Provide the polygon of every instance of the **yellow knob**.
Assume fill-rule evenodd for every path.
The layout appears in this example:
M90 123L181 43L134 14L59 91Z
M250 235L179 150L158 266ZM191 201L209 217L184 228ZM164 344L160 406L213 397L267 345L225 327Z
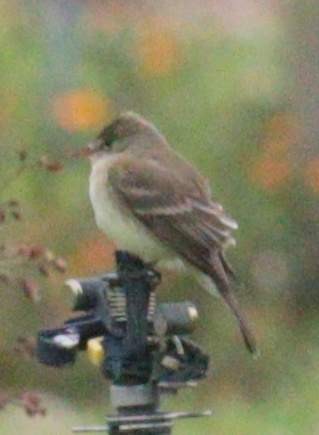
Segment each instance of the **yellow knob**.
M92 364L96 366L101 366L102 362L105 357L105 352L103 347L102 344L103 337L96 337L98 338L93 338L87 341L87 354L89 359Z

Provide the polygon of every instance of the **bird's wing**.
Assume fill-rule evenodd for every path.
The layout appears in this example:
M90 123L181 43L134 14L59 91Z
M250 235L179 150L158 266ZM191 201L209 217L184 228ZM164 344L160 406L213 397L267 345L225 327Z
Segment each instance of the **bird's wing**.
M110 167L108 180L110 192L119 205L124 207L136 217L150 232L191 264L210 276L216 284L223 298L236 317L247 347L252 353L256 353L256 344L245 317L240 311L236 298L230 290L228 277L232 274L232 270L223 256L223 249L227 244L235 242L230 232L238 227L234 220L227 216L220 205L210 200L209 195L200 176L195 172L189 170L180 177L180 171L175 172L151 160L123 160Z
M237 227L237 223L226 215L222 207L218 204L210 200L201 178L195 171L188 173L188 177L181 177L179 172L174 173L153 160L142 160L124 159L109 169L108 185L111 192L120 205L125 207L142 223L146 226L151 233L195 266L206 272L210 266L209 253L213 251L221 251L226 245L235 243L231 233Z

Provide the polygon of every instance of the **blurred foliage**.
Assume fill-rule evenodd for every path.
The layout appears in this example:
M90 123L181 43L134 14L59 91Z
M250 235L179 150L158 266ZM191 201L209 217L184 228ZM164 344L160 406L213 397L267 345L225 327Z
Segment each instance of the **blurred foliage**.
M201 322L195 337L211 353L214 369L212 377L192 393L184 393L166 405L174 409L213 408L216 412L212 419L180 426L179 433L256 434L314 434L318 432L318 335L318 225L319 159L315 149L308 160L300 158L304 128L290 96L297 92L291 84L292 75L283 58L287 37L285 22L270 6L262 8L244 0L238 1L239 7L251 6L250 15L242 17L237 9L227 7L228 2L199 2L196 10L189 4L163 2L162 7L151 1L48 1L36 2L0 0L1 43L0 124L0 203L16 198L24 211L22 221L0 220L0 245L10 242L46 246L68 259L68 277L97 273L112 268L114 246L96 228L88 198L88 164L74 156L114 115L126 109L137 111L155 123L179 152L196 164L211 182L213 194L241 224L237 234L238 246L228 254L239 276L239 297L257 331L263 357L256 362L249 360L231 317L221 304L199 291L194 295L194 283L168 273L161 294L162 299L192 298L200 310ZM48 416L38 423L27 420L9 406L0 416L1 433L10 435L19 431L10 421L20 419L25 434L69 433L70 424L102 419L108 388L83 356L73 369L58 371L48 369L14 351L19 336L36 334L38 328L57 325L70 314L62 277L54 275L48 280L40 280L41 301L36 306L26 302L23 292L13 291L7 283L1 281L0 388L12 394L31 389L57 395L59 400L48 399ZM16 173L22 151L35 163L20 174ZM70 409L60 405L71 400Z

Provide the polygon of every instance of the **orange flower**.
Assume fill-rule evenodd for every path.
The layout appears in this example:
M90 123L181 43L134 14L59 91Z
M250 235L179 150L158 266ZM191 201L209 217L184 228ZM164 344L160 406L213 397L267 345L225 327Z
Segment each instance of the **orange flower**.
M285 154L288 148L289 144L288 142L275 138L277 139L269 139L265 141L263 146L267 152L274 156L277 155L281 155Z
M281 155L281 156L285 154L289 146L295 143L298 132L298 125L297 121L294 116L290 113L281 112L275 114L268 122L266 125L266 136L264 144L264 149L273 155Z
M293 113L285 112L278 112L270 119L266 127L269 133L277 137L284 138L287 140L292 141L297 133L298 125L298 121Z
M319 157L318 157L308 162L308 163L305 169L304 175L306 184L316 193L319 193Z
M55 97L53 101L53 113L59 125L63 128L70 132L99 127L111 118L111 102L105 97L103 97L95 92L85 89L81 89L79 90L71 91Z
M155 23L144 31L139 32L141 35L136 48L142 71L147 76L158 76L167 74L177 67L180 62L180 57L178 49L178 45L175 37L172 32L167 29L159 27L158 23Z
M291 172L291 167L288 161L282 160L276 160L270 157L266 156L259 160L255 165L251 174L252 181L257 184L262 186L265 190L273 190L287 181Z

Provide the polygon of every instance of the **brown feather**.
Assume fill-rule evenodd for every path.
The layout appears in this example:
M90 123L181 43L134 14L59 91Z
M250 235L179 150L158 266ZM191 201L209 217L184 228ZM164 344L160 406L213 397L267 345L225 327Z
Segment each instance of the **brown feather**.
M132 158L124 158L110 169L108 178L109 186L119 205L128 209L126 212L131 213L148 229L150 233L173 250L189 263L212 278L224 300L236 317L247 348L254 353L256 349L255 340L233 294L231 293L227 275L233 275L232 270L223 255L223 249L229 243L234 241L231 233L237 226L236 222L227 215L219 204L212 201L205 181L193 168L178 156L170 151L171 160L167 160L164 148L161 155L161 164L151 157L142 161Z

